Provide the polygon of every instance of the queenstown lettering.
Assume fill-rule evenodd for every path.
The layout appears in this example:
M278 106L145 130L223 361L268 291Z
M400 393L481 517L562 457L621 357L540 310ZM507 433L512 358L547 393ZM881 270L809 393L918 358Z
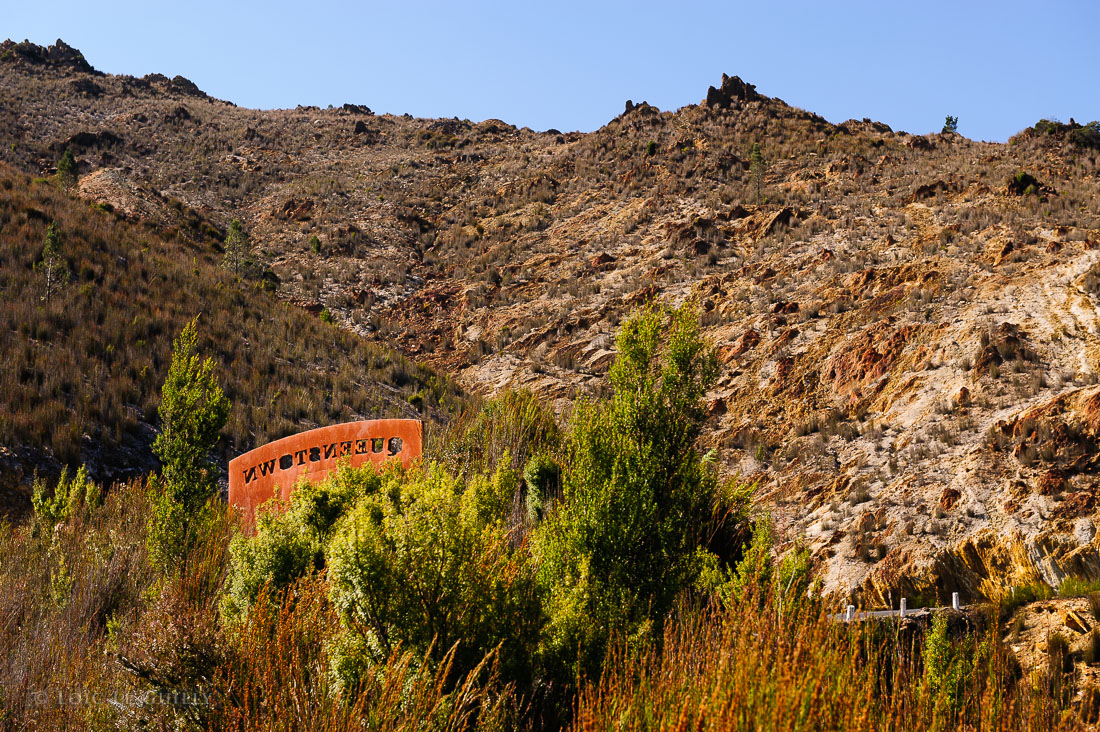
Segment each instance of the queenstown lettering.
M387 449L386 457L397 456L401 452L403 440L399 437L387 438L359 439L352 441L342 441L296 450L292 453L285 453L277 459L270 459L242 469L244 484L249 484L259 476L267 476L275 473L277 463L278 469L284 471L291 470L295 465L300 466L305 464L307 454L309 462L319 462L322 458L322 451L324 459L330 459L353 455L364 455L382 452L384 445Z
M299 480L318 481L342 465L358 466L368 463L380 465L390 460L399 460L406 468L421 456L422 426L418 420L373 420L333 425L289 436L257 448L232 460L229 466L229 503L236 510L240 511L247 527L253 526L255 509L276 496L285 502Z

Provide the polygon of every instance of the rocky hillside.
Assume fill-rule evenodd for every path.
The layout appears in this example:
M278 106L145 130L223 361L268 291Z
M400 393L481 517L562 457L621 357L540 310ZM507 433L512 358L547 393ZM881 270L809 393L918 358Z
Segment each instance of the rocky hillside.
M519 129L498 120L419 119L373 113L363 105L258 112L210 98L184 78L104 76L60 41L49 49L9 42L0 47L0 156L32 174L49 174L66 146L77 154L81 194L137 221L186 230L188 211L222 231L235 216L243 220L286 300L315 311L326 306L347 329L387 343L484 394L519 385L554 401L563 413L578 393L600 389L613 352L613 331L623 314L647 301L695 301L725 366L712 398L710 440L726 473L758 482L790 538L812 546L830 588L882 602L900 596L995 596L1004 588L1039 581L1056 584L1068 573L1100 579L1094 520L1100 488L1094 464L1100 439L1100 342L1096 309L1100 283L1100 128L1044 122L1003 144L975 142L954 134L913 135L867 120L833 124L727 76L700 103L669 112L627 101L623 114L589 134Z

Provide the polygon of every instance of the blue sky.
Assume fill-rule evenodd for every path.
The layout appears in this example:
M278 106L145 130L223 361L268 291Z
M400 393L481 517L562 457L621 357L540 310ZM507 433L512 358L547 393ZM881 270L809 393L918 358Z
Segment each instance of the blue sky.
M867 116L909 132L939 131L946 114L959 116L959 131L973 139L1003 140L1043 116L1082 122L1100 118L1100 3L1088 2L793 2L541 2L265 2L93 2L10 0L0 19L0 36L46 44L59 37L82 50L94 67L112 73L185 75L209 93L244 106L265 108L361 102L376 111L479 120L493 117L534 129L593 130L621 112L626 98L670 109L700 101L723 72L740 76L763 92L836 121Z

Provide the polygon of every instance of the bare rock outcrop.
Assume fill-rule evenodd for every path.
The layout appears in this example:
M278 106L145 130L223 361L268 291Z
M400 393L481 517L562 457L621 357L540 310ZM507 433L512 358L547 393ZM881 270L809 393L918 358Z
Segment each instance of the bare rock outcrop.
M757 94L755 85L745 82L738 76L730 77L723 73L721 86L717 88L713 86L709 87L705 103L708 107L725 109L738 106L738 103L765 99L764 95Z
M52 45L46 47L37 45L27 40L16 42L9 39L0 43L0 61L19 60L35 65L46 65L74 71L92 74L100 74L87 61L81 52L59 39Z

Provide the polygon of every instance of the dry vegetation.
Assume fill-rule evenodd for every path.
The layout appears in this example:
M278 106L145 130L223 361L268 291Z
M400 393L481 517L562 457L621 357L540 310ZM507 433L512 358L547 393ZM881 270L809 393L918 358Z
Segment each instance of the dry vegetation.
M217 608L226 572L231 526L223 519L208 526L202 540L169 578L152 573L145 559L146 486L136 480L107 493L103 505L83 504L54 528L35 519L0 534L0 623L0 729L74 730L112 728L274 730L489 730L557 728L552 709L538 709L524 690L501 682L493 653L473 673L454 678L449 653L436 665L411 651L396 652L355 690L340 687L331 671L342 635L325 574L311 575L291 583L269 603L256 604L238 623L226 623ZM994 615L951 615L937 656L928 655L928 627L919 622L848 624L831 621L828 606L815 600L775 605L775 586L765 582L727 609L679 607L660 645L643 648L623 643L610 653L601 677L582 687L568 729L596 729L831 730L929 729L1080 730L1097 721L1096 658L1054 639L1028 651L1028 664L1023 666L1011 649L1024 631L1024 617L1000 623Z
M149 471L156 408L173 338L189 319L200 314L204 346L216 353L225 387L233 403L224 454L234 454L275 438L323 424L357 418L432 414L455 406L456 392L449 382L392 350L367 342L279 300L255 281L237 281L219 266L217 239L191 240L181 234L128 223L109 211L72 198L48 180L35 181L7 167L0 170L0 287L4 294L0 317L0 349L5 355L0 381L0 433L8 450L32 449L4 479L17 483L36 467L53 474L63 465L87 464L99 480ZM60 233L63 282L46 300L42 255L44 233L52 222Z

